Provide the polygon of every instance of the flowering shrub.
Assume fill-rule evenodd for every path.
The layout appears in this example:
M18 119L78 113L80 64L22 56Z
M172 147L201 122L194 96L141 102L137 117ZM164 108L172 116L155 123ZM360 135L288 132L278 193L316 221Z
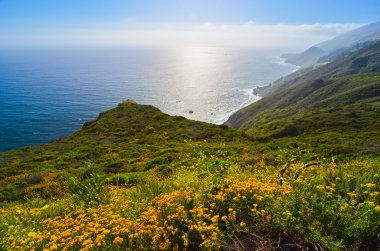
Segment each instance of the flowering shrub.
M317 249L338 250L346 248L369 248L369 243L375 239L380 230L379 164L375 161L355 160L339 164L327 162L303 168L304 163L298 162L291 163L283 175L286 185L280 185L277 175L282 166L272 166L260 161L253 165L245 165L227 151L214 151L205 149L200 145L193 145L189 153L184 155L180 166L169 176L162 176L158 168L151 168L145 179L130 186L107 185L102 177L96 174L81 180L72 178L70 187L72 194L71 198L47 201L10 204L0 210L0 249L10 250L163 250L274 249L278 247L293 249Z

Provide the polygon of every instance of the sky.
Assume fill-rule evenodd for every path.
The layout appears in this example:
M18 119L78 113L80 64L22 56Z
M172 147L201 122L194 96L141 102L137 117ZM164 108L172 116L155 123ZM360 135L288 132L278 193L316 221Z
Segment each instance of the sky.
M380 0L231 0L46 0L0 0L0 45L101 44L174 45L190 44L235 46L276 47L280 46L296 47L309 45L326 40L362 25L380 20Z

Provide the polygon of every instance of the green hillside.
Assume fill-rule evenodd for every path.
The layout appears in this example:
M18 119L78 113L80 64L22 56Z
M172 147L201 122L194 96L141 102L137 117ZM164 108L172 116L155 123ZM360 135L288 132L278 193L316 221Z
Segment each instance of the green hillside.
M279 79L270 85L265 87L261 87L256 91L260 96L265 97L285 89L289 87L294 86L308 82L314 81L318 79L322 79L326 80L352 74L375 72L380 72L380 42L367 44L371 45L360 50L350 54L344 53L336 57L336 60L330 63L312 66L308 68L302 69Z
M279 247L290 250L319 249L339 250L343 248L371 250L378 245L380 206L379 184L380 157L376 155L362 155L353 160L348 158L335 162L305 148L285 147L261 153L256 150L273 144L256 142L252 137L231 128L188 120L184 118L164 114L154 107L140 105L128 100L114 109L101 114L97 120L85 124L81 130L65 138L40 146L29 147L0 154L1 185L0 190L0 250L9 250L230 250L275 249Z
M115 108L100 114L97 120L85 123L79 131L69 136L47 144L39 146L28 147L0 154L0 184L19 188L15 198L29 196L39 195L43 197L49 197L51 192L55 195L63 195L61 191L55 191L54 187L61 180L71 175L86 175L86 172L91 172L92 167L96 166L97 172L108 173L111 180L114 173L143 172L157 166L162 173L171 172L172 166L178 163L189 143L201 142L211 148L215 147L219 149L222 144L226 144L223 148L234 152L241 151L249 141L243 134L225 126L221 126L189 120L182 117L166 115L155 107L139 105L132 101L126 101ZM4 195L0 200L13 200L12 196L8 197ZM49 180L48 187L43 186L45 180Z
M230 117L226 124L245 131L259 141L272 141L273 145L280 144L309 144L328 155L334 154L364 152L368 151L379 152L380 148L379 118L380 114L380 75L378 67L380 63L380 42L365 49L332 63L307 72L294 81L290 81L287 88L280 86L278 91L239 111ZM366 63L360 64L361 60Z

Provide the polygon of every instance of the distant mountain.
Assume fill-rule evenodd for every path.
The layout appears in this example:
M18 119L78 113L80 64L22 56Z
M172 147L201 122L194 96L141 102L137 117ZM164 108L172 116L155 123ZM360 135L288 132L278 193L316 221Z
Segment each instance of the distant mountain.
M301 66L308 66L314 64L319 58L325 54L325 51L315 46L310 47L310 48L303 52L298 54L296 53L290 54L292 53L280 55L282 56L280 57L286 58L286 62L290 64Z
M338 49L352 46L352 45L370 40L374 40L379 39L380 35L380 21L373 23L361 27L343 34L332 39L315 45L317 47L327 52L331 52Z
M380 133L379 129L380 105L380 41L372 45L329 64L323 65L315 69L310 68L287 76L275 82L270 93L264 98L241 110L231 116L225 124L245 131L258 140L264 141L283 138L290 141L314 144L320 146L328 144L329 145L343 146L354 151L366 149L371 145L375 145L380 152ZM351 137L356 138L354 143Z
M318 44L311 47L305 51L301 53L297 54L283 54L282 57L285 58L287 63L298 65L303 67L307 67L317 63L320 58L327 55L332 53L337 50L345 48L355 48L356 45L361 44L366 42L380 39L380 21L372 23L351 31L327 41Z
M271 85L258 88L255 90L255 94L265 97L283 90L289 87L316 80L320 78L329 79L351 74L369 72L378 72L380 69L380 42L366 43L367 47L354 53L347 51L335 57L335 61L328 63L324 63L303 69L281 78L272 83Z
M351 46L335 50L330 53L323 56L318 59L317 64L321 63L330 62L334 61L342 57L348 56L349 54L354 52L371 45L375 43L380 39L380 35L378 40L368 40L364 42L359 42Z

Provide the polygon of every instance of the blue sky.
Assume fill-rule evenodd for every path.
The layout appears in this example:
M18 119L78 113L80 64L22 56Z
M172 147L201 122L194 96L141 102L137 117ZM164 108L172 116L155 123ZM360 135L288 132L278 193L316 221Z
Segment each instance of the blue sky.
M0 0L0 44L25 43L84 43L92 42L101 43L112 43L118 41L124 43L137 43L165 36L169 38L165 41L158 39L163 44L169 41L182 42L190 40L194 42L198 39L200 43L224 40L223 35L230 39L231 33L243 35L250 32L256 34L247 41L256 40L269 32L297 33L298 26L301 37L295 39L309 38L308 40L322 40L358 26L380 20L380 0L260 0L133 0L129 1L125 0ZM263 39L262 44L275 37ZM311 33L317 36L312 39Z

